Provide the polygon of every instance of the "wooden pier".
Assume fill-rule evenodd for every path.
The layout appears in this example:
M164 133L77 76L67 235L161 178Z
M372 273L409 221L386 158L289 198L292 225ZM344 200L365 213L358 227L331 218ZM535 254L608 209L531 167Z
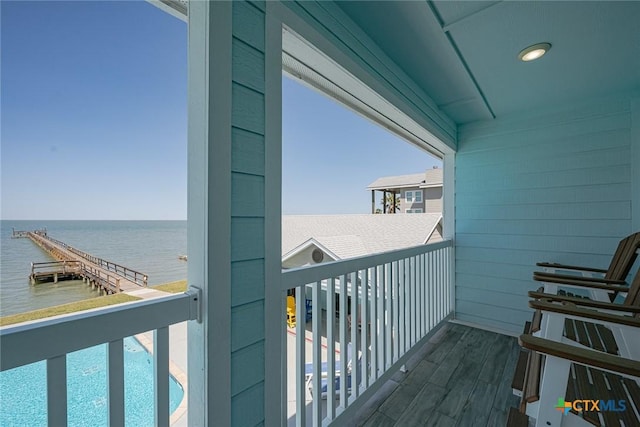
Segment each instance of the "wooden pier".
M122 292L134 291L147 286L148 276L139 272L81 251L65 243L48 236L46 229L33 231L21 231L13 230L13 238L28 238L38 245L57 261L37 263L31 263L30 284L49 282L55 283L61 280L67 280L80 279L107 294L112 294Z

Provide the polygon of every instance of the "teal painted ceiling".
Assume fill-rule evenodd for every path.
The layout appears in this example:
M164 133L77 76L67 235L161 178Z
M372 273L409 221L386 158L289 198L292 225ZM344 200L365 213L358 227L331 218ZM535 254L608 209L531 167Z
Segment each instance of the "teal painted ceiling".
M339 2L343 11L370 36L373 41L434 99L441 109L459 124L499 117L528 110L568 105L590 99L640 91L640 1L614 2L571 1L567 2L423 1ZM540 42L550 42L553 48L543 57L530 63L518 61L518 53L524 48Z

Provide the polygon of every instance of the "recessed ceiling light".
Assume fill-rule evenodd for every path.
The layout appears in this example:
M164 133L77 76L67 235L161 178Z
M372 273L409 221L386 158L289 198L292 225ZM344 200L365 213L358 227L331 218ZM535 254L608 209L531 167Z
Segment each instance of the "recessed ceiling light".
M540 43L528 47L524 49L519 53L518 58L522 61L527 62L535 60L543 56L551 47L551 43Z

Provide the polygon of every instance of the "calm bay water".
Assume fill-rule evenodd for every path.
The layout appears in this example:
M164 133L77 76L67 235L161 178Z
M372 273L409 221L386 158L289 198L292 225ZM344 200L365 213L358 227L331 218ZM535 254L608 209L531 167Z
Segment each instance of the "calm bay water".
M187 278L187 263L178 259L179 255L187 254L187 221L15 221L1 220L0 225L0 316L8 315L50 306L77 301L98 296L97 291L93 291L81 281L63 281L56 284L50 283L31 286L28 279L31 262L43 262L53 260L29 239L11 239L12 229L20 230L32 230L46 227L50 236L91 254L141 272L149 276L149 286Z

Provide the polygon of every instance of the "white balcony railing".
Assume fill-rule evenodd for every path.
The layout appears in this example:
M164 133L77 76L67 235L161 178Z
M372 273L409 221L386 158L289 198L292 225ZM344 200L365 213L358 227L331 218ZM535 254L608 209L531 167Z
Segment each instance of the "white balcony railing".
M439 243L285 271L282 276L282 292L295 289L297 323L295 328L284 328L283 365L283 406L284 422L300 426L329 424L351 416L453 313L453 246L451 240ZM154 330L154 352L155 426L169 426L169 325L199 318L199 291L192 288L186 293L0 328L0 372L46 359L47 408L48 426L67 425L67 382L66 361L68 353L107 343L108 422L110 426L124 426L124 379L123 338ZM311 300L311 322L307 324L305 299Z
M435 243L386 253L288 270L283 272L282 291L295 290L296 306L296 327L287 329L284 348L283 369L284 380L283 395L285 423L298 426L317 426L326 425L348 418L394 374L407 360L453 313L454 302L453 283L453 241ZM306 321L308 303L311 305L309 326Z
M169 406L169 326L181 322L198 318L199 291L191 288L187 293L110 307L49 319L0 328L0 372L46 359L46 374L47 394L47 414L49 426L67 426L67 377L66 360L69 353L108 342L107 357L108 423L111 427L124 426L125 400L123 338L154 330L154 360L155 426L169 426L170 415Z

